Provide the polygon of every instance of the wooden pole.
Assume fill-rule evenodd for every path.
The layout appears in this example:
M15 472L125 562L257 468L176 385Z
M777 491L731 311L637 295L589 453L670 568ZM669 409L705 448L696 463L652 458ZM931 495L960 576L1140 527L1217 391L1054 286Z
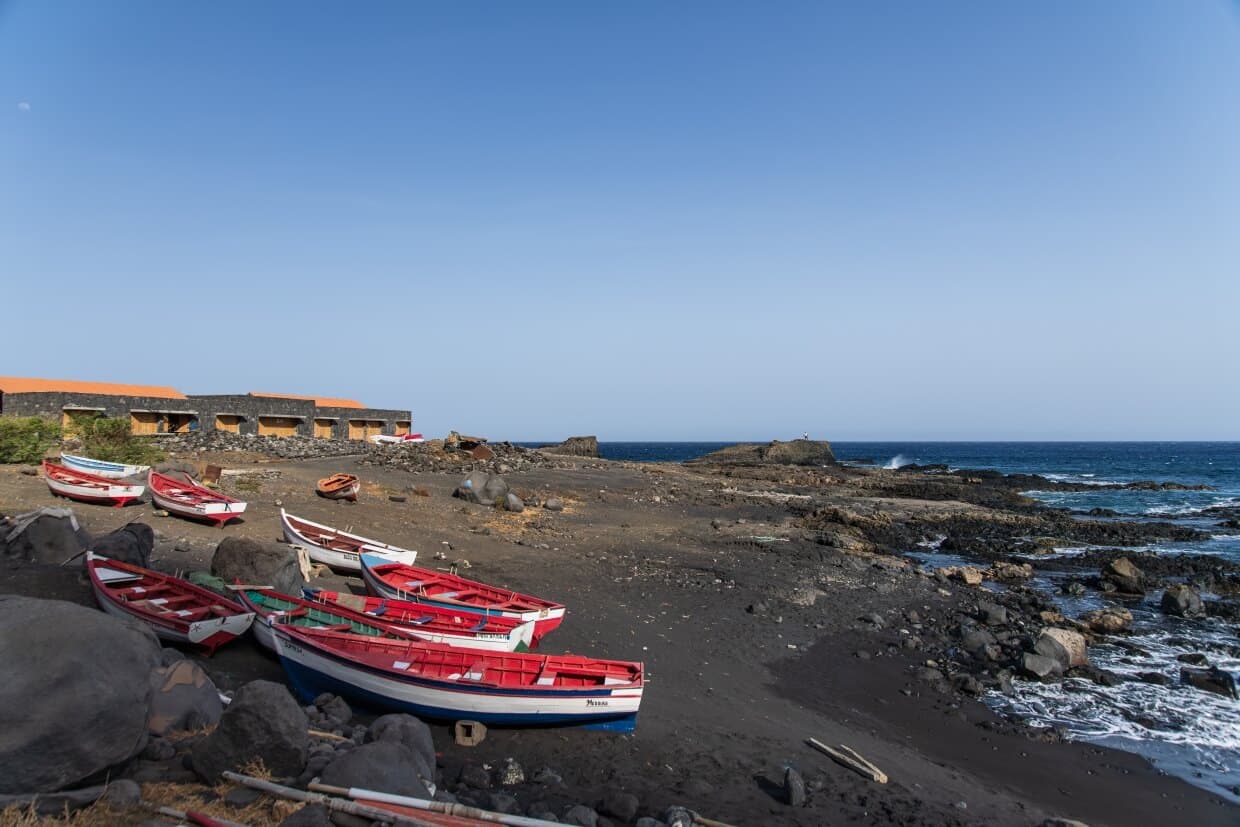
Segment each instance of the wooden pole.
M838 763L880 784L885 784L888 780L888 776L850 747L841 744L839 749L832 748L812 737L807 739L807 743L812 747L827 755Z
M226 770L221 775L226 779L250 788L293 800L321 804L332 810L388 823L413 827L438 827L438 825L410 816L375 807L368 806L344 799L334 798L317 793L303 791Z
M307 786L314 791L355 799L359 799L469 818L517 827L554 827L555 822L523 816L498 813L456 803L443 802L404 796L358 788L344 788L315 783Z

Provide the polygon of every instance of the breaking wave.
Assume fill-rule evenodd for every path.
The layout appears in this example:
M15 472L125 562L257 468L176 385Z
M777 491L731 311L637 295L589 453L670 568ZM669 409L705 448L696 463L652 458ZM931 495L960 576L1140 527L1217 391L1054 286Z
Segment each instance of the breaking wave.
M887 470L895 470L913 463L913 460L902 454L897 454L882 467Z

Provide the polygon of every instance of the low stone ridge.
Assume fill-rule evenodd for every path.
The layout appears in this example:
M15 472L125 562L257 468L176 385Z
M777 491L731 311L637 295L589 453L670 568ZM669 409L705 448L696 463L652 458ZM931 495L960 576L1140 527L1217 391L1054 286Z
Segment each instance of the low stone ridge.
M545 446L538 449L544 452L557 454L598 458L599 452L597 436L579 436L571 437L556 445Z
M147 722L152 670L161 664L160 646L151 629L139 623L67 602L5 595L0 598L0 663L4 663L4 680L0 682L0 767L0 793L52 792L82 781L140 754L147 744Z
M730 465L749 466L782 465L813 466L834 465L836 461L830 443L824 440L799 439L785 442L776 440L765 445L757 444L744 444L726 447L685 463L689 465Z

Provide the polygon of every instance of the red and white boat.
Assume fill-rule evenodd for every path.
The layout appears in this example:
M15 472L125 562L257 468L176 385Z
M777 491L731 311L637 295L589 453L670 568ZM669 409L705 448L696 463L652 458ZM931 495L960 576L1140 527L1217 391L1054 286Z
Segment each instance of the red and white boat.
M506 651L523 651L534 646L534 621L524 621L495 613L487 615L447 608L427 603L418 603L304 587L303 596L323 607L360 613L372 622L394 625L421 639L440 644Z
M362 577L368 591L383 598L437 606L445 608L485 615L499 615L534 624L531 646L536 645L541 638L561 624L566 610L562 604L469 580L457 575L395 562L388 562L375 555L363 552L360 556Z
M329 499L343 500L356 502L361 486L359 478L352 474L338 473L317 481L316 491L319 496Z
M242 606L211 591L176 577L87 552L86 565L97 602L105 612L118 616L135 618L151 626L160 638L176 643L191 644L204 648L210 655L216 648L247 632L255 616Z
M291 515L281 508L281 522L285 539L291 544L306 548L311 560L339 570L356 572L360 570L360 553L372 553L389 562L402 562L411 564L416 560L417 550L408 550Z
M145 490L144 485L126 484L116 480L77 470L45 460L43 464L44 478L53 494L82 502L108 504L120 507L142 496Z
M378 434L371 435L369 439L372 443L377 445L388 444L419 443L425 442L423 436L420 432L416 434L390 435Z
M270 625L274 645L290 681L301 697L309 700L326 691L372 707L450 721L471 720L493 725L589 725L619 731L633 731L643 692L644 672L642 663L596 659L572 655L546 656L527 653L500 653L326 629L312 629L277 620Z
M253 629L259 642L275 651L270 623L283 622L314 629L336 629L362 635L413 638L433 643L502 652L527 651L533 623L522 624L509 618L493 617L434 609L428 607L303 588L304 597L292 597L267 588L236 587L237 600L257 616ZM370 604L371 611L362 610Z
M152 498L158 507L186 518L213 522L221 527L230 520L240 517L246 509L246 503L191 482L184 482L151 470L148 480Z

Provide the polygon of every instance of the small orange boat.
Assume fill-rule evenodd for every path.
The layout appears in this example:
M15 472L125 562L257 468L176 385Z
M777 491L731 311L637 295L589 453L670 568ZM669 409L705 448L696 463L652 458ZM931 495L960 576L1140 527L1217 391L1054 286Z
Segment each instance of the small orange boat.
M320 496L330 499L356 501L361 485L358 477L350 474L339 473L319 480L317 484L317 492Z

